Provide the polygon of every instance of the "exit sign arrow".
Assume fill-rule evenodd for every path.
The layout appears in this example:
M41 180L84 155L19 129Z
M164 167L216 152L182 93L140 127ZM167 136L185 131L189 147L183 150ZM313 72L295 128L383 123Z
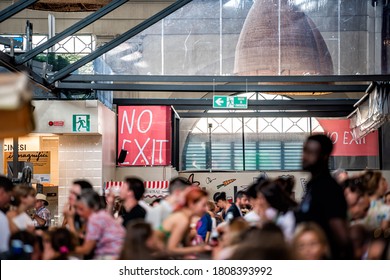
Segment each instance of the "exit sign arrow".
M219 106L222 106L223 102L224 103L226 102L221 98L216 98L218 99L214 102Z
M248 102L247 97L235 96L214 96L213 99L213 108L219 108L238 109L247 109L248 105Z

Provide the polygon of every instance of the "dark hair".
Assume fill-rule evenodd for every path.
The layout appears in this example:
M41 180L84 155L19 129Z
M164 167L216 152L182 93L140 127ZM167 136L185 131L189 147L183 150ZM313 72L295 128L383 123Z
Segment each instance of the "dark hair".
M98 193L92 190L88 189L87 190L83 190L78 200L81 201L87 205L87 206L95 211L102 209L102 207L100 197Z
M88 189L93 190L93 187L91 183L85 180L77 180L73 181L74 186L75 185L79 185L82 191Z
M285 213L290 210L297 206L296 202L293 201L286 192L283 191L279 185L275 182L270 182L266 184L264 184L260 187L258 191L264 196L267 201L271 206L273 208L277 210L282 213Z
M244 198L242 197L247 196L246 192L241 190L237 192L236 195L236 200L239 199Z
M257 194L259 189L262 185L270 182L271 181L264 176L265 175L260 175L248 188L246 191L246 193L248 197L256 199L257 198Z
M134 198L138 201L141 199L145 191L145 187L143 182L140 178L134 177L127 177L126 179L125 177L125 181L128 185L128 189L129 191L133 191L134 195Z
M141 260L152 259L152 249L147 247L146 243L148 239L152 236L153 232L151 225L141 220L136 220L130 222L127 226L127 231L122 250L120 257L121 260Z
M227 200L226 195L226 193L224 192L218 192L214 194L213 198L215 202L218 202L220 200L225 201Z
M0 189L4 189L5 192L11 192L13 189L14 185L11 180L4 176L1 176L0 174Z
M189 180L183 177L176 177L171 180L169 186L169 193L173 193L176 190L183 190L188 187L192 185L191 182L187 181Z
M292 195L294 188L295 184L295 180L294 176L290 175L281 175L283 176L279 176L275 181L275 183L279 185L281 189L289 195Z
M292 259L291 253L288 246L285 241L282 232L279 227L270 223L266 223L262 229L256 228L251 228L244 232L241 239L243 241L237 249L233 253L230 259L235 260L286 260Z
M351 192L359 194L359 195L368 194L368 188L364 178L364 176L357 176L359 177L355 177L349 178L343 182L342 186L344 190L348 188Z
M312 135L307 138L307 141L315 141L319 143L321 147L321 153L326 156L330 156L333 150L333 144L331 139L327 136L323 134L314 134L316 135Z
M58 253L60 254L60 256L54 259L59 260L64 260L68 259L68 257L69 253L73 252L75 248L75 242L76 244L74 237L70 231L68 229L64 228L57 228L57 229L51 232L50 233L51 245L54 250Z
M12 234L9 240L9 257L7 257L11 260L30 260L33 252L36 241L36 236L33 234L29 232L25 231L19 231L13 234Z

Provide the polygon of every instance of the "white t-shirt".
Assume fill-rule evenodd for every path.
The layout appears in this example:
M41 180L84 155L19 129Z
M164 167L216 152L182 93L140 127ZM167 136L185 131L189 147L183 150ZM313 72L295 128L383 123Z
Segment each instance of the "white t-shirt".
M29 226L34 227L34 223L30 216L23 212L12 219L13 223L15 224L18 229L22 231L27 229Z
M10 231L9 227L8 220L5 214L0 210L0 253L7 252L8 250L8 244L10 235Z
M163 200L155 207L151 207L147 212L146 217L146 221L152 225L153 229L154 229L158 230L160 227L162 223L173 211L171 204L164 200Z

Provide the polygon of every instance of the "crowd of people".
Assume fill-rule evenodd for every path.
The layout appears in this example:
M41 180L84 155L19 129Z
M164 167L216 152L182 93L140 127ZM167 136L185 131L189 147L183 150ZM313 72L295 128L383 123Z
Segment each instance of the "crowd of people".
M183 177L174 178L170 183L168 196L148 204L143 199L145 188L142 180L135 177L127 177L120 191L111 191L104 198L93 190L93 186L85 180L75 180L70 189L68 201L63 212L64 220L60 227L51 227L46 197L41 194L36 194L33 188L21 185L16 186L4 176L0 176L0 255L1 259L42 259L46 260L91 259L227 259L314 260L337 259L390 259L390 194L387 182L380 172L367 170L360 174L351 176L341 169L331 174L328 166L333 147L332 141L324 135L312 135L305 142L302 159L302 169L312 174L301 202L296 202L294 195L294 180L290 176L271 179L260 177L244 191L236 192L234 202L229 202L225 192L217 192L212 197L200 186L196 186Z

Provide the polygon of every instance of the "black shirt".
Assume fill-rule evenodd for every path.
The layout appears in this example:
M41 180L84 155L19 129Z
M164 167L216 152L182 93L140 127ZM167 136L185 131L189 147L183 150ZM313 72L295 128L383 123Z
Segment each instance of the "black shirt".
M347 217L347 204L341 186L333 179L329 173L320 176L309 181L307 185L307 191L300 205L296 218L297 223L306 222L315 222L323 229L326 235L334 258L338 258L341 248L337 248L336 240L329 223L331 219L338 218L346 221Z
M232 205L231 203L231 205L227 211L226 216L228 212L229 213L232 213L233 217L234 218L241 217L241 214L237 206L235 206L237 205L233 203Z
M129 212L124 211L121 215L121 216L123 220L123 226L126 227L128 222L132 220L140 219L144 219L146 215L146 210L138 204L136 206L132 208Z

